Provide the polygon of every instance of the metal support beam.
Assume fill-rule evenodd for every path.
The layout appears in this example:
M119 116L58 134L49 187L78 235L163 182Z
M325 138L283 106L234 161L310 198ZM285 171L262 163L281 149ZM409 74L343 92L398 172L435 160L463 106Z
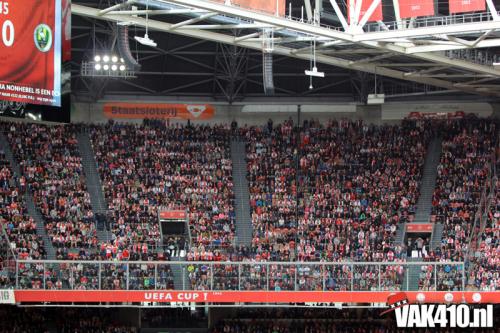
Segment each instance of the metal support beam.
M381 0L373 0L370 6L362 18L358 25L362 28L368 21L372 15L379 4L380 4Z
M207 13L209 14L204 14L196 18L194 18L174 24L171 26L171 30L174 30L181 27L195 23L205 20L218 14L216 13Z
M441 87L447 89L455 89L454 83L443 80L433 78L405 77L404 72L385 67L381 67L377 64L352 64L347 60L321 54L317 56L317 62L371 73L376 71L379 75L421 83ZM130 21L139 26L145 26L146 20L140 17L136 17L113 15L107 15L99 16L97 9L74 4L71 9L74 14L114 21ZM228 44L235 44L234 37L214 32L199 30L186 30L180 29L173 32L186 36ZM311 59L309 54L293 53L294 50L283 46L275 46L275 54L307 60ZM149 20L149 27L153 30L171 32L171 24L159 21ZM237 45L256 50L261 50L261 43L253 43L246 41L242 41ZM474 93L478 92L474 89L463 87L461 89L467 92Z
M128 0L122 3L118 4L117 4L107 8L100 11L99 12L99 16L104 15L110 12L118 10L127 6L130 4L134 3L135 1L132 0Z
M211 30L235 29L254 29L271 28L272 26L264 24L252 23L248 23L250 24L224 24L202 25L187 25L179 27L178 29L190 29Z
M495 21L499 21L500 19L500 18L497 11L494 3L493 0L486 0L487 6L492 16Z
M160 15L179 15L200 14L204 14L208 12L204 10L190 9L169 9L165 10L151 9L148 10L138 10L112 11L106 14L115 15L144 15L148 14L149 16Z
M344 29L344 31L347 31L349 28L349 26L346 19L336 1L337 0L330 0L330 2L341 24Z

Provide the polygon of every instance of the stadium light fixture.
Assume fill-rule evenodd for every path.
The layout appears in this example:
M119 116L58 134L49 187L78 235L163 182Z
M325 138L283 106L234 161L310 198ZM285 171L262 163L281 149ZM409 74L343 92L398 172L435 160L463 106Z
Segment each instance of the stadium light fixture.
M135 40L141 44L146 46L155 47L157 46L157 43L149 37L148 32L148 22L149 18L148 11L148 7L149 1L147 0L146 3L146 23L145 27L146 29L144 37L134 36Z
M82 76L87 77L112 77L128 79L135 77L135 71L132 69L130 69L123 59L117 54L113 54L113 52L109 52L105 53L104 52L100 54L94 54L90 61L84 61L82 62L80 71Z

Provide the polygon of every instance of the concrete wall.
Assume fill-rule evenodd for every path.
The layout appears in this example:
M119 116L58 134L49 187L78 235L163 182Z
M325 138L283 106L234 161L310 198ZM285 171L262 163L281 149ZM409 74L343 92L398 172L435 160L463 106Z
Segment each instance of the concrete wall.
M281 122L290 118L297 120L297 112L246 112L243 105L231 105L215 104L216 115L213 119L202 122L210 124L230 123L235 119L240 126L247 125L260 125L265 123L268 119L272 119L276 123ZM354 106L354 112L324 112L324 106L318 108L322 112L314 112L314 106L309 105L307 111L301 112L301 119L304 120L316 119L322 121L326 121L333 118L362 119L368 122L379 123L381 120L380 106ZM74 103L72 108L71 121L79 123L104 123L108 121L103 112L103 107L104 103ZM127 120L127 122L140 123L142 120ZM296 110L296 106L293 106L293 110Z
M405 118L411 112L432 112L447 113L461 111L468 113L474 113L481 117L488 117L494 115L500 116L500 104L446 101L442 102L396 102L373 106L361 105L355 105L351 103L339 104L330 104L320 103L316 105L310 104L302 106L301 120L311 119L326 121L333 118L342 119L362 119L367 122L377 124L384 122L397 122ZM263 104L253 103L245 105L239 104L231 105L207 102L215 106L216 115L213 119L205 121L195 121L199 123L217 124L224 123L229 123L236 120L240 126L249 125L261 125L271 118L276 124L290 118L297 122L297 104ZM72 122L95 123L103 123L108 121L103 112L104 101L96 103L73 103L72 112ZM193 103L193 101L162 101L166 103ZM140 123L142 120L124 120L133 123ZM201 100L196 103L206 103ZM187 121L178 121L182 123Z

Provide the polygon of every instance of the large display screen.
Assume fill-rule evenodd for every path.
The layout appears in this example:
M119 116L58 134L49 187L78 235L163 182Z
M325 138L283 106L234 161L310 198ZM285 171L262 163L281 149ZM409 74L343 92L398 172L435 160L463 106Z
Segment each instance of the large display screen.
M0 0L0 100L13 101L24 103L57 106L61 106L61 0Z

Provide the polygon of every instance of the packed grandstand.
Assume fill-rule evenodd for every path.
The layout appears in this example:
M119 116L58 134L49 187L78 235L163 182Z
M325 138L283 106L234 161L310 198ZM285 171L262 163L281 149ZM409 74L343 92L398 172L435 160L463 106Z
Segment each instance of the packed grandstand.
M443 291L475 290L494 291L500 287L499 184L496 173L498 162L498 127L495 120L469 117L463 120L432 122L407 120L397 125L375 125L352 120L306 121L299 125L290 120L275 125L272 121L262 126L168 124L162 121L145 121L142 125L113 122L102 125L46 125L4 121L0 125L5 143L0 153L1 215L3 238L9 245L2 247L2 288L38 289L175 290L175 260L191 261L183 265L185 277L182 285L185 290L360 291L434 290ZM430 236L398 238L398 231L415 220L428 147L433 140L438 140L440 152L429 220L443 227L439 239L431 240ZM231 142L242 142L245 146L249 202L245 204L253 233L247 245L238 240ZM89 138L106 206L104 215L93 211L79 144L82 136ZM187 212L190 237L164 237L159 229L158 209L181 209ZM420 263L417 267L409 266L413 260ZM38 259L54 260L45 264Z

